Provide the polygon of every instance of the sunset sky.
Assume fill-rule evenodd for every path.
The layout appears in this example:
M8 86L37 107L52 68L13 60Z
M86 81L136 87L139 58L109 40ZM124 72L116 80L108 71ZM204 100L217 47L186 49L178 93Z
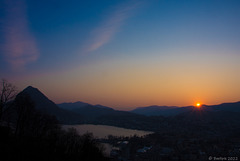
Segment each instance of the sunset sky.
M198 102L206 104L213 104L240 101L240 0L234 0L134 0L103 0L99 1L59 0L0 0L0 78L4 78L17 86L20 91L30 85L39 89L52 100L56 103L81 101L93 104L100 104L123 110L139 106L158 105L181 106L192 105Z

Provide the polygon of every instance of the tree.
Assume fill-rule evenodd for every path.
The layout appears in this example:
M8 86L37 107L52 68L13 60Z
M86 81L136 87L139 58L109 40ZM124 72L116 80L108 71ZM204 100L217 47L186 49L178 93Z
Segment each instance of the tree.
M0 121L2 120L2 116L4 111L6 110L6 106L8 102L12 101L15 97L17 93L16 87L7 81L8 80L2 79L0 89Z

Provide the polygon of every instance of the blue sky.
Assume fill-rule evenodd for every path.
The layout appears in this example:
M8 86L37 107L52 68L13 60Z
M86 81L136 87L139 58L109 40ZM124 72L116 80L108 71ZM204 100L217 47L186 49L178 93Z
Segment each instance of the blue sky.
M39 1L23 0L1 0L0 5L0 36L0 77L5 78L13 82L21 89L28 85L32 85L44 90L47 95L56 102L73 101L79 100L92 103L100 103L120 108L129 106L157 104L178 105L186 105L197 100L211 104L223 101L235 101L239 95L239 86L236 82L240 80L238 74L240 70L240 55L239 51L240 35L240 2L236 0L215 0L153 1L84 1L70 0L66 1L48 0ZM190 82L191 87L186 86L185 90L178 87L185 87L186 82ZM210 96L198 91L203 88ZM225 96L215 94L220 91L225 92ZM195 71L200 79L193 79ZM61 96L58 91L65 93L69 96ZM125 93L132 93L126 98ZM169 93L165 98L162 93ZM136 85L139 80L139 85Z

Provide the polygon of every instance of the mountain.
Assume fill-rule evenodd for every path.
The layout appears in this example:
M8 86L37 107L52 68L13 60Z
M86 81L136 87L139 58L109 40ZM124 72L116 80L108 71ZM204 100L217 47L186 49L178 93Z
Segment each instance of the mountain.
M170 106L149 106L145 107L140 107L135 109L131 111L130 112L143 115L148 116L174 116L184 112L190 111L195 107L191 106L184 107Z
M68 103L60 104L59 107L63 108L75 113L81 114L85 119L85 121L93 121L97 119L98 117L106 115L110 115L116 112L114 109L105 107L103 106L95 106L88 104L83 104L79 102L75 102L77 103Z
M71 103L66 103L58 104L59 107L70 111L76 113L80 114L84 117L86 122L93 122L98 123L99 119L105 117L107 117L111 115L118 116L123 116L121 117L128 116L133 116L137 115L126 111L120 111L112 109L112 108L100 105L93 105L86 103L85 103L78 101L79 102Z
M63 109L70 110L72 110L84 107L91 105L91 104L86 103L78 101L79 102L71 103L65 103L57 104L57 106Z
M93 105L88 103L77 101L79 102L69 103L65 103L57 104L58 106L59 107L63 109L70 110L74 110L89 106L92 106L100 108L109 109L113 109L111 108L106 106L98 105L100 104L96 105Z
M131 111L133 113L140 114L148 116L166 115L170 115L168 113L169 109L175 109L179 107L173 106L162 106L152 105L154 106L140 107L139 107Z
M101 108L105 108L110 109L108 108L112 109L112 108L98 104L93 106Z
M35 108L45 113L52 115L54 115L60 122L61 123L67 124L80 123L83 121L82 118L82 116L73 112L59 108L54 102L50 100L40 91L38 89L31 86L29 86L26 88L21 92L17 95L25 95L25 94L29 95L32 101L34 102Z
M153 129L157 127L155 124L157 122L161 122L163 118L159 116L157 117L159 118L151 118L140 114L136 114L128 111L120 111L113 109L112 108L100 105L93 105L86 103L80 102L77 102L73 103L65 103L57 105L61 108L67 109L72 112L80 114L83 116L85 123L97 124L108 125L127 128L143 130L148 130Z
M210 108L209 107L216 111L225 111L236 112L240 112L240 102L237 102L233 103L225 103L217 105L206 106L206 107Z
M89 122L95 122L98 118L98 117L106 115L110 115L117 112L113 109L112 108L100 105L93 105L86 103L78 101L79 102L71 103L66 103L58 104L59 107L63 109L68 110L75 113L80 114L84 117L84 121L88 123Z
M196 108L193 106L182 107L170 106L150 106L146 107L140 107L135 109L131 111L130 112L147 116L173 116L187 112L190 112L195 110ZM215 112L220 111L239 112L240 112L240 102L236 102L234 103L225 103L217 105L203 105L201 106L201 110L207 111L211 111Z

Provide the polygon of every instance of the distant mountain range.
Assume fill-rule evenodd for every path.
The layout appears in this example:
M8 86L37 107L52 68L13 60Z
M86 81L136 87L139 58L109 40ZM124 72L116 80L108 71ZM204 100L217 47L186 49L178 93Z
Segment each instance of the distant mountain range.
M197 108L193 106L186 106L182 107L174 106L164 106L152 105L154 106L139 107L133 110L129 111L129 112L142 115L149 116L174 116L183 113L195 110ZM77 113L84 114L84 113L88 115L92 112L110 114L114 111L117 111L112 108L100 105L91 105L91 104L78 101L79 102L71 103L66 103L58 104L59 107L63 109L69 110ZM201 110L210 111L225 111L240 112L240 102L237 102L233 103L225 103L217 105L203 105L201 106Z
M35 108L43 112L56 116L57 119L63 124L78 124L87 123L102 124L108 122L103 118L107 118L110 116L115 116L116 119L124 119L124 117L128 117L128 121L130 119L134 119L138 115L130 112L124 111L119 111L105 106L99 105L93 105L86 103L81 102L69 103L64 103L57 105L52 101L47 98L41 91L36 88L29 86L19 93L19 95L24 94L25 94L29 95L31 99L34 103L35 104ZM146 117L144 116L140 116L140 119Z
M112 108L100 105L92 105L88 103L81 102L69 103L64 103L56 105L53 101L49 100L41 91L36 88L29 86L18 94L28 94L34 103L36 108L41 111L55 116L62 124L80 124L84 123L99 124L110 125L128 128L146 130L150 130L157 131L161 127L165 126L166 120L170 120L168 118L169 115L173 120L180 119L187 120L185 119L193 120L197 118L201 118L203 113L206 120L212 120L211 116L218 118L218 117L226 115L229 119L234 118L240 114L240 102L232 103L225 103L218 105L204 105L199 109L192 106L185 107L167 106L156 106L140 107L135 109L131 111L119 111Z
M196 110L196 107L192 106L183 107L169 106L150 106L146 107L140 107L133 110L131 112L148 116L174 116L179 114ZM237 103L225 103L218 105L202 105L200 109L198 110L211 111L227 111L236 112L240 112L240 102L235 102Z
M81 108L88 106L92 106L101 108L106 109L112 109L112 108L105 106L97 104L98 105L93 105L88 103L77 101L79 102L69 103L65 103L57 104L60 108L69 110L73 110Z
M158 115L166 116L175 115L182 112L183 110L182 108L180 111L179 107L175 106L161 106L153 105L155 106L139 107L131 111L130 112L143 115L150 116L160 116Z
M80 114L83 116L85 116L85 120L87 121L91 121L100 116L105 115L113 114L117 112L114 109L107 107L96 105L96 106L86 103L80 102L76 102L74 103L66 103L58 104L59 107L63 109L71 111L75 113Z

